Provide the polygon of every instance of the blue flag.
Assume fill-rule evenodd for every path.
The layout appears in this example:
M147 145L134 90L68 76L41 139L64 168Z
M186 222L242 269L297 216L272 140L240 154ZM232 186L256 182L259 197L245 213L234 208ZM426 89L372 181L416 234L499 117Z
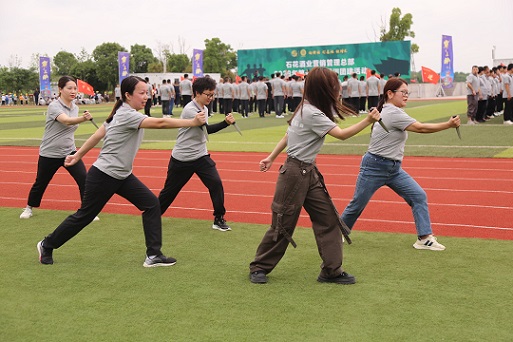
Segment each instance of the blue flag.
M51 93L51 79L50 81L51 71L50 58L48 57L40 57L39 60L39 73L40 91L43 97L50 97Z
M193 73L193 77L203 77L203 50L195 49L193 51L192 65Z
M119 84L129 75L130 57L130 53L128 52L118 52L118 60L119 80Z
M452 36L442 35L442 66L440 75L442 80L442 84L443 88L452 88L453 86L454 73L453 66L453 55Z

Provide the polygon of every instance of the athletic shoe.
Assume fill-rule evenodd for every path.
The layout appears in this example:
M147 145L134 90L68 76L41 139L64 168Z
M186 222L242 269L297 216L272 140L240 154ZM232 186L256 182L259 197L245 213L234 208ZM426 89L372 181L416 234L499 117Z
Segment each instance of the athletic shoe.
M163 255L159 255L159 256L146 257L146 258L143 264L144 267L151 267L170 266L175 265L177 261L176 259L171 257L167 257Z
M251 272L249 276L250 277L250 281L255 284L264 284L268 282L268 279L265 272L263 271L254 271L256 272Z
M33 214L32 213L32 209L28 208L25 208L21 214L20 217L20 219L27 219L31 218Z
M43 247L43 240L37 243L37 248L39 255L39 260L41 264L44 264L49 265L53 264L53 259L52 255L53 249Z
M282 115L276 115L276 118L284 118L284 116Z
M94 221L100 221L100 219L97 215L93 220Z
M342 272L339 276L331 278L327 278L320 275L318 276L317 281L323 283L333 283L345 285L355 284L356 282L355 277L345 272Z
M474 125L477 123L471 119L468 119L467 124L468 125Z
M412 246L416 249L423 250L444 251L446 247L443 245L437 242L437 238L433 235L429 235L427 238L423 239L418 239Z
M220 217L216 217L212 226L213 229L217 229L217 230L225 232L225 231L229 231L231 230L230 226L227 225L225 220L223 216L218 216Z
M505 125L513 125L513 122L509 120L507 120L502 123Z

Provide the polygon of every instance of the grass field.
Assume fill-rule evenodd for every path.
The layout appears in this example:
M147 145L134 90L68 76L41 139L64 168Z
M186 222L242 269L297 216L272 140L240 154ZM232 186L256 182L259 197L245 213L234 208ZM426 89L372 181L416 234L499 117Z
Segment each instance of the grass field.
M352 234L353 244L344 248L344 267L358 279L355 286L342 286L316 283L320 261L311 230L299 228L294 236L299 248L289 250L265 285L255 285L248 282L248 265L267 226L252 224L238 224L231 233L223 233L210 229L210 221L164 218L164 252L178 259L178 264L169 268L146 269L142 267L144 252L140 216L105 214L62 248L54 252L55 266L42 266L37 261L36 243L55 228L70 212L39 209L31 220L20 220L18 208L0 208L3 232L0 273L0 341L357 341L511 341L512 302L511 241L443 237L443 243L452 247L441 253L414 250L411 246L416 237L412 234L373 233L356 231ZM503 126L500 117L482 125L461 127L463 140L459 141L454 130L429 135L411 134L405 155L429 155L459 157L511 157L511 127ZM245 136L240 137L231 127L211 137L208 147L213 151L270 151L286 129L286 122L272 117L261 119L254 116L248 119L236 118ZM44 126L43 107L0 108L0 145L39 146ZM463 101L411 102L407 112L422 122L442 121L455 114L462 114L463 123L466 106ZM328 139L322 153L362 154L367 147L369 131L342 143ZM143 148L171 149L176 135L176 130L146 130ZM94 125L85 123L77 130L78 146L95 130ZM89 107L99 124L108 114L111 105ZM342 125L352 124L360 118L348 118ZM221 115L214 115L213 121L221 120Z

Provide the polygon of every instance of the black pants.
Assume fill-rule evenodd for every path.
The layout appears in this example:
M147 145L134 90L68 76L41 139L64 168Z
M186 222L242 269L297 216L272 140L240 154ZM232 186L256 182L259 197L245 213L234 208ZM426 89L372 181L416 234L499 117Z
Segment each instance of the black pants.
M240 102L240 113L241 113L243 117L248 117L249 109L249 100L245 99L241 99Z
M266 105L268 100L266 99L259 99L257 100L258 112L260 117L264 117L265 116L264 111L265 113Z
M65 158L50 158L39 156L36 179L29 193L28 201L27 205L34 207L39 207L44 193L51 180L60 167L64 167L64 164ZM65 167L69 174L73 177L79 188L81 198L83 197L86 175L86 167L81 159L78 163L70 167Z
M378 105L378 96L369 96L368 99L368 106L369 112L371 108L376 108Z
M149 97L145 105L144 110L145 115L149 116L150 118L151 116L150 111L152 104L152 99L150 98Z
M483 122L484 121L484 117L486 110L487 105L487 101L486 99L484 100L478 100L478 103L476 115L475 119L479 122Z
M153 255L161 255L162 237L162 225L159 200L135 175L131 174L125 179L121 180L113 178L92 166L87 175L85 186L85 191L81 207L77 212L69 216L49 235L44 239L44 247L57 249L76 235L98 215L112 196L116 194L126 199L143 212L142 216L145 239L148 256Z
M162 100L162 114L164 115L166 115L170 114L170 110L169 112L170 106L170 100Z
M167 210L181 190L195 173L207 188L211 198L214 210L214 217L223 216L226 212L224 205L224 190L221 179L217 170L215 162L211 159L209 154L194 161L188 162L182 162L172 157L169 162L166 180L163 188L160 193L158 198L160 202L160 210L162 214Z
M223 101L224 105L223 106L224 112L222 113L226 115L232 112L232 110L233 100L230 98L224 98Z
M503 109L503 99L502 94L498 94L496 98L496 112L501 112Z
M506 97L507 98L503 98L504 106L504 121L512 121L513 115L513 98L509 99Z
M491 96L488 99L487 103L486 114L487 117L492 117L494 113L496 105L496 98Z
M182 107L185 107L190 101L191 103L192 97L191 95L182 95L182 99L181 103Z
M359 103L359 110L361 111L365 111L366 105L367 97L362 96L361 98L360 96Z

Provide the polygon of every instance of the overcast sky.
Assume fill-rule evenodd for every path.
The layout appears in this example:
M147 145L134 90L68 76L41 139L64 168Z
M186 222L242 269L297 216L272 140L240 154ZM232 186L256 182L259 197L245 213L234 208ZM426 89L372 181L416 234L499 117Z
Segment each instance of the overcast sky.
M403 14L410 13L414 16L412 29L416 35L412 42L420 45L420 52L414 56L416 71L423 65L439 72L441 67L441 35L453 36L454 62L455 71L469 72L472 65L492 65L492 50L495 45L495 58L513 58L513 12L511 0L406 0L402 1L386 0L375 1L367 0L348 1L340 0L191 0L130 0L112 1L96 0L80 1L58 0L24 0L18 5L0 8L0 66L11 66L16 59L21 60L21 67L29 67L33 54L47 55L52 58L62 50L78 55L84 48L90 55L95 47L106 42L117 42L128 50L132 44L146 45L157 55L159 48L170 46L176 53L185 52L190 56L194 48L204 49L204 40L217 37L234 49L246 49L364 43L379 41L379 29L383 22L387 23L393 7L399 7Z

